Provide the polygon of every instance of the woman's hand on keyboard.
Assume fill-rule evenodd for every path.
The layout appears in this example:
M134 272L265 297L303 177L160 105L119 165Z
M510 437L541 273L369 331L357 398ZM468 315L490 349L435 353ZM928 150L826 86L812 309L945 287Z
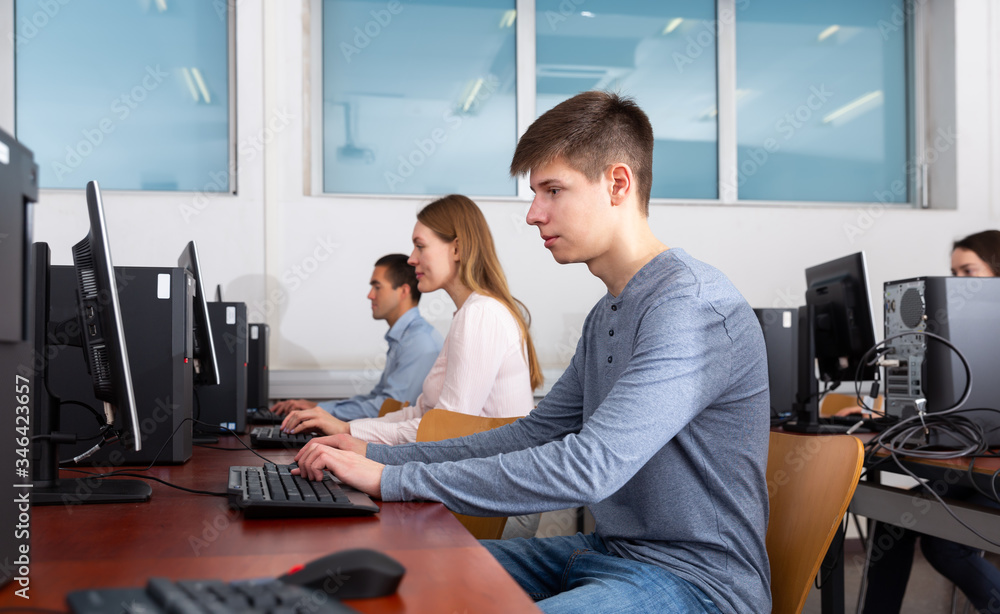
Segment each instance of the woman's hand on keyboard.
M300 450L295 458L298 468L292 470L292 475L301 475L311 480L322 480L324 470L328 470L344 483L357 489L373 497L381 497L380 483L384 465L368 459L358 454L321 444L313 440Z
M297 411L313 408L317 406L316 402L300 399L295 399L291 400L286 400L275 403L269 410L278 415L283 415Z
M318 432L327 435L332 435L351 432L347 423L336 418L321 408L317 407L293 412L284 418L280 429L287 433L303 433Z

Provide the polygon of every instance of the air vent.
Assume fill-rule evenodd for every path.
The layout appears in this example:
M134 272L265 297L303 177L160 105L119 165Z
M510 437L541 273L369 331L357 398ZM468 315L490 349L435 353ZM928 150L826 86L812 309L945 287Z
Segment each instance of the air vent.
M900 301L900 316L904 325L910 328L916 328L922 321L924 314L924 301L918 290L914 288L910 288L905 291Z

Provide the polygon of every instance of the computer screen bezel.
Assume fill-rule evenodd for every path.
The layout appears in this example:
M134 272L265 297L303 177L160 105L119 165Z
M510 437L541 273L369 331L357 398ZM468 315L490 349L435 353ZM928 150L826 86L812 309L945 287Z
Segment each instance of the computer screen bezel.
M194 314L193 330L195 342L198 346L197 352L192 349L193 357L195 361L195 385L220 385L221 380L208 307L208 300L203 279L196 242L192 239L181 253L177 262L179 266L186 269L191 273L195 283Z
M97 181L89 181L86 187L86 192L90 229L87 236L73 247L74 265L77 271L81 323L85 325L81 333L97 398L103 401L108 425L120 435L127 433L132 435L132 448L137 452L141 450L138 413L136 405L115 274L110 249L102 196ZM107 348L112 390L110 394L101 389L100 374L94 371L93 359L101 343ZM79 256L83 247L89 241L97 292L93 297L85 296L83 263Z

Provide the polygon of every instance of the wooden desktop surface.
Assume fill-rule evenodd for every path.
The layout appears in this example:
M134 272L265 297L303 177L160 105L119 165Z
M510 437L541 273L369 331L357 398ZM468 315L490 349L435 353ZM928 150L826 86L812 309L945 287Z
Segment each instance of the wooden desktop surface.
M397 559L408 570L395 596L345 602L361 612L537 612L532 601L494 559L440 503L380 503L381 512L371 517L308 519L246 520L228 507L226 498L191 494L151 481L153 495L148 503L74 506L35 506L32 511L29 602L14 595L19 586L14 581L0 592L0 606L65 609L65 594L82 588L143 586L151 574L173 578L219 579L228 580L278 576L292 567L337 550L366 547L380 550ZM248 451L225 451L195 447L193 458L182 466L158 466L146 473L188 488L225 492L230 465L260 465L263 461ZM278 462L291 462L293 453L263 450L263 455ZM233 437L222 437L220 446L234 447L240 444ZM73 472L63 472L63 477L76 477Z

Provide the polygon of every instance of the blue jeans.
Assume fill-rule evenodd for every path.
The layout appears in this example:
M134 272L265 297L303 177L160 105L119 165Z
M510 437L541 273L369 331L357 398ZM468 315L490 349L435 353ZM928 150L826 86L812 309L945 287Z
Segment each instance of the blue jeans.
M500 540L485 540L481 542L547 614L565 614L616 612L670 614L691 613L719 614L719 610L701 590L689 582L658 566L622 558L609 552L597 534L584 535L579 533L574 536Z

